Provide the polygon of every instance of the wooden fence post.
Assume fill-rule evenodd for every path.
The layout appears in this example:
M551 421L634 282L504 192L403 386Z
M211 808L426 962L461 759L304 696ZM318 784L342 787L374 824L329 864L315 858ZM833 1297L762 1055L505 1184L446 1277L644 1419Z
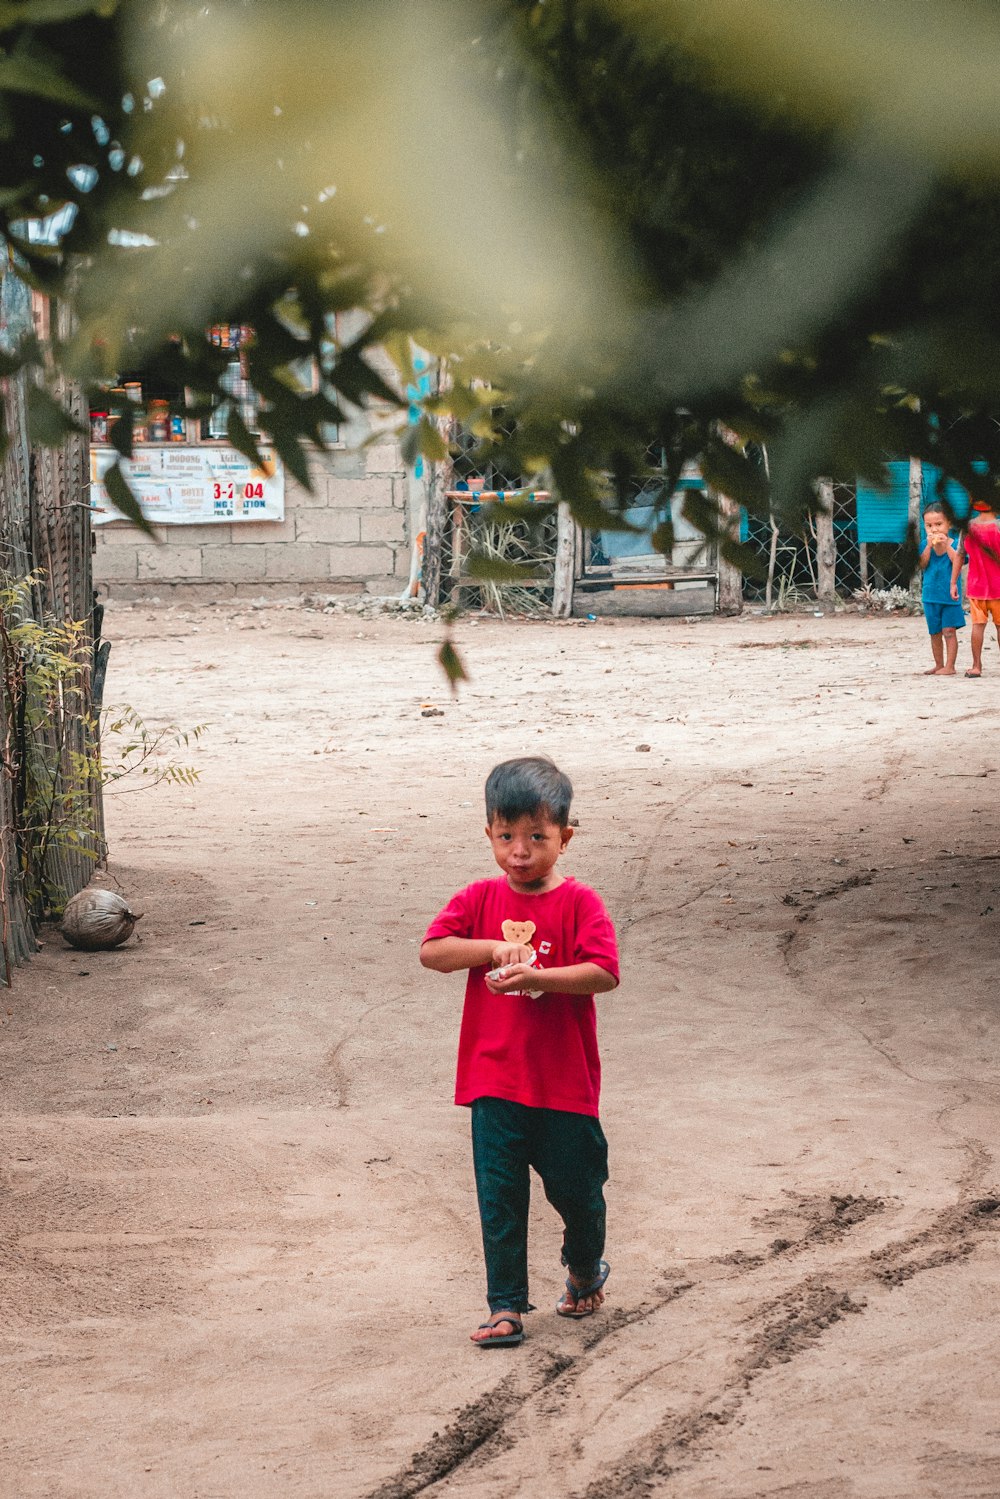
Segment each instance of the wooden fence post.
M743 609L743 576L740 569L725 559L720 547L717 560L718 578L718 612L723 615L740 615ZM717 492L716 499L718 509L721 535L739 539L740 504Z
M834 490L831 479L823 478L816 481L816 489L820 504L815 516L817 564L817 602L832 607L836 602L836 568L837 552L833 521Z
M923 484L922 463L920 459L911 457L909 461L908 524L910 532L919 540ZM910 592L919 597L922 583L922 571L918 563L910 582Z

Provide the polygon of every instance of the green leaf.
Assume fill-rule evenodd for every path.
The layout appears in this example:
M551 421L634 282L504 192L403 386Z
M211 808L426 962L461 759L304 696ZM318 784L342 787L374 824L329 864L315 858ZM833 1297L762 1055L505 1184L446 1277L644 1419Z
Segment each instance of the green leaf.
M0 4L0 29L7 29L20 24L39 25L61 22L91 13L106 17L112 14L116 7L116 0L22 0L22 3Z
M461 681L470 680L461 659L450 639L446 639L438 652L438 661L446 675L453 694L457 693L457 684Z
M285 427L275 424L270 426L270 436L275 448L289 472L311 493L312 487L312 478L309 472L307 457L302 445L294 433Z
M436 426L427 417L421 417L418 423L408 428L401 441L401 452L405 464L412 465L419 454L431 462L445 462L448 457L448 448Z
M118 461L103 475L103 482L108 494L117 510L153 540L157 539L151 525L144 515L137 499L127 482Z
M535 580L541 575L531 564L521 564L473 551L468 554L466 569L470 577L487 581L516 583Z
M227 435L233 446L257 467L263 467L263 460L256 441L246 425L235 404L230 410L227 420Z
M27 393L28 433L30 443L42 446L60 446L70 434L84 431L84 429L43 386L30 386Z
M86 93L46 63L22 52L14 56L0 57L0 91L29 95L72 107L89 110L99 110L102 106L97 98Z
M111 425L109 435L111 444L123 457L132 458L133 447L134 406L130 403L126 403L119 416L118 420Z
M675 536L672 520L663 520L653 531L650 538L651 544L655 550L663 555L669 560L673 552Z
M29 179L17 186L0 189L0 209L6 209L17 204L23 200L33 196L38 190L38 184L36 180Z

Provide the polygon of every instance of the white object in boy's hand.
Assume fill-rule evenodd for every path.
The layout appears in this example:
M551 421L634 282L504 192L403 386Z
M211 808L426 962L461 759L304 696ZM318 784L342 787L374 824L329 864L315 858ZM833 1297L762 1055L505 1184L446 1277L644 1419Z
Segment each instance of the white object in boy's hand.
M509 975L511 968L518 965L507 965L489 971L485 977L494 982L502 981ZM544 991L521 990L523 991L509 991L509 995L522 994L534 998L540 997ZM537 955L532 949L530 961L532 967L537 964Z

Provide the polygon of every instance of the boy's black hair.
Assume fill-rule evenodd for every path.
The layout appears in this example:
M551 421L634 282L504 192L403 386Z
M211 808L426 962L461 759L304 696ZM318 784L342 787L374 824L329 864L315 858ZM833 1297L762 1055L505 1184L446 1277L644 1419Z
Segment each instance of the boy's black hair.
M487 822L491 824L497 816L508 822L514 822L524 816L546 815L561 828L568 825L573 789L570 780L547 756L527 756L502 762L493 768L486 782L485 790Z
M948 513L943 503L939 501L931 501L925 507L922 513L924 516L935 513L943 515L946 519L950 519Z

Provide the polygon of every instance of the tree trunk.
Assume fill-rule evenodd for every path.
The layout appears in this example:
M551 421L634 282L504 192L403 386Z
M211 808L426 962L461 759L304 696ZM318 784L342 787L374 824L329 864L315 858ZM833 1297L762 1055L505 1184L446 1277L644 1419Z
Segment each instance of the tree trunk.
M740 569L725 559L720 546L718 557L718 612L723 615L740 615L743 609L743 576ZM740 511L738 503L721 494L716 494L721 536L738 540Z
M562 501L558 507L556 549L553 582L552 615L556 618L569 618L572 612L575 573L576 526L568 505Z
M837 555L833 519L833 485L829 479L820 479L816 485L820 506L815 515L816 548L817 558L817 600L821 605L832 607L836 604L836 565Z
M443 474L435 470L427 485L427 513L422 570L425 603L435 608L439 606L441 598L443 552L449 503L445 499Z

